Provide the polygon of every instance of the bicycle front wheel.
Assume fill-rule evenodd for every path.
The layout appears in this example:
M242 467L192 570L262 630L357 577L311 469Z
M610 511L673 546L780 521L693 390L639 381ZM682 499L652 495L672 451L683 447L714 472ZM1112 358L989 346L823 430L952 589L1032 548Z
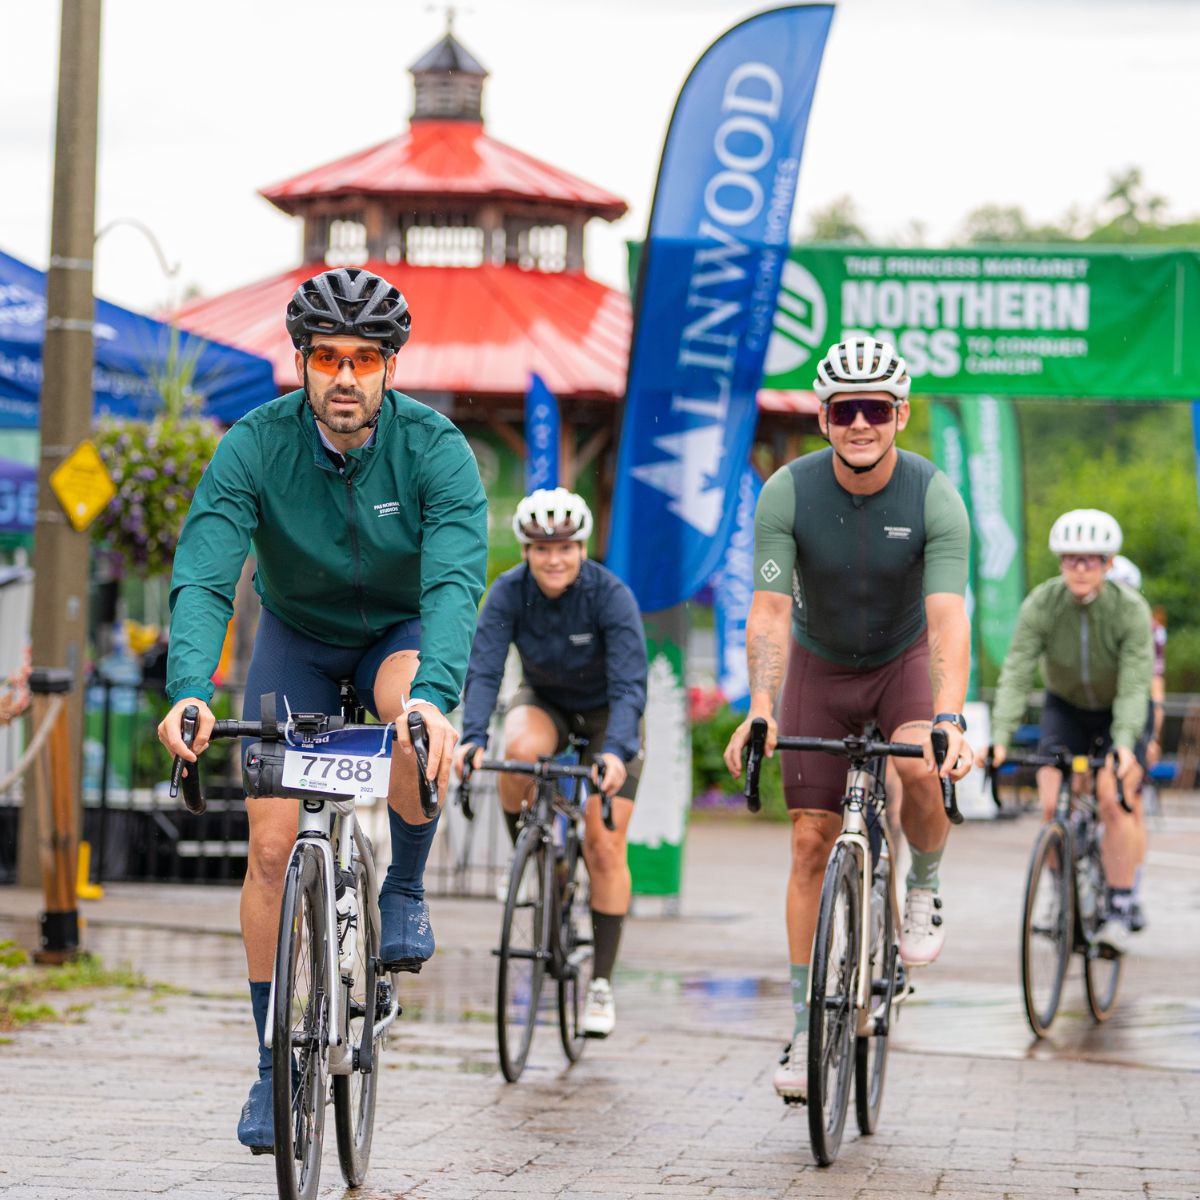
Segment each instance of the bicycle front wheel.
M380 933L369 894L368 870L362 859L355 859L353 866L359 913L350 970L342 965L341 981L343 1002L346 1006L348 1043L355 1058L350 1075L333 1075L334 1118L340 1166L348 1187L358 1187L364 1182L370 1155L383 1037L373 1037L374 1023L386 1013L378 1010L382 980L378 976L380 944Z
M836 846L826 869L813 945L808 1046L808 1121L813 1154L820 1166L832 1164L840 1147L854 1072L854 1051L856 1036L859 941L859 866L853 852L844 844Z
M881 857L875 867L872 903L880 906L883 912L871 914L870 992L871 1026L868 1037L857 1037L855 1051L855 1087L857 1124L862 1135L873 1134L877 1127L883 1092L890 1037L892 1006L896 991L899 962L895 915L890 896L891 858Z
M327 966L327 929L321 859L317 847L299 847L286 873L275 966L273 1027L273 1109L275 1161L279 1194L282 1200L310 1200L317 1195L323 1142L327 1071L329 984Z
M537 1020L548 952L548 854L537 826L527 826L518 839L514 855L502 927L497 988L497 1025L499 1056L502 1073L507 1081L516 1082L524 1070Z
M1061 823L1055 821L1043 826L1034 845L1027 876L1022 924L1021 955L1023 998L1026 1015L1033 1033L1040 1038L1046 1036L1057 1012L1073 941L1073 889L1069 871L1070 854L1066 831Z
M562 959L558 988L558 1009L560 1036L565 1054L570 1062L577 1062L587 1041L582 1027L584 1007L593 972L593 947L591 934L589 877L579 844L573 841L568 849L569 859L564 866L566 872L558 914L561 924L560 946Z

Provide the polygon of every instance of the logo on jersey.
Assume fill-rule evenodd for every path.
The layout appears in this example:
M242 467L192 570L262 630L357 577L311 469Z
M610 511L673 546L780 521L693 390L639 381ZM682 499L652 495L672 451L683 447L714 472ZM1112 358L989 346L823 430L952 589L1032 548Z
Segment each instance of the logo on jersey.
M595 635L591 632L585 632L583 633L576 633L568 635L570 643L577 646L582 646L591 645Z
M896 539L907 540L910 538L912 531L911 527L897 526L888 525L884 527L888 539Z
M782 573L781 569L773 559L767 559L760 568L760 574L766 583L773 583Z
M400 505L398 500L395 500L373 505L376 515L381 518L400 514Z

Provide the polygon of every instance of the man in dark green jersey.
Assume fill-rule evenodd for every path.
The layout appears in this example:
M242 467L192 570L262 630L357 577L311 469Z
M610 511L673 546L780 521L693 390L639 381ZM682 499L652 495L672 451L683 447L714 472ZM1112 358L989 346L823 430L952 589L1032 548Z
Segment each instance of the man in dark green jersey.
M839 739L875 720L891 740L923 743L924 760L894 759L903 790L901 822L912 851L900 951L910 966L934 961L944 940L937 870L949 829L929 739L933 724L946 731L950 748L942 772L957 780L972 766L961 712L968 682L970 631L964 600L968 576L969 527L965 507L950 481L925 459L895 447L909 416L907 367L889 344L856 337L832 348L819 367L814 387L822 406L818 420L831 449L802 457L778 470L764 486L756 514L755 591L746 631L751 700L749 717L732 736L725 755L731 773L738 776L751 721L760 716L768 721L767 754L773 756L777 734L773 708L783 686L780 726L785 734ZM824 869L839 831L845 764L830 755L784 752L784 791L792 822L792 864L786 901L795 1027L774 1080L777 1092L788 1102L806 1098L808 968Z
M338 712L340 679L351 677L366 708L397 727L388 808L392 857L380 892L381 959L388 968L416 971L435 951L422 877L437 824L422 813L404 711L415 706L428 730L430 775L445 794L457 734L447 717L459 702L486 573L488 510L475 459L463 435L446 417L393 389L398 353L408 341L412 320L405 297L387 281L359 267L325 271L299 285L284 315L302 388L248 413L225 434L197 489L176 553L171 590L172 625L166 690L173 706L158 728L166 749L191 761L207 746L214 721L208 702L241 568L252 546L256 557L255 586L263 604L245 687L243 720L259 721L261 695L273 693L294 712ZM249 845L240 916L259 1048L258 1074L239 1120L238 1138L256 1154L273 1145L271 1056L264 1039L284 875L297 828L298 802L248 797ZM194 751L181 742L180 716L189 704L200 710Z

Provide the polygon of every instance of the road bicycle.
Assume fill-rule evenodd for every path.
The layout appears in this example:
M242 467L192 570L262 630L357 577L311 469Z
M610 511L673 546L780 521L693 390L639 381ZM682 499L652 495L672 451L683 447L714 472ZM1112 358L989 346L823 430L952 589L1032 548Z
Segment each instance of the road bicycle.
M278 1192L282 1200L312 1200L318 1192L326 1107L332 1101L340 1166L347 1185L357 1188L365 1180L371 1148L381 1055L388 1030L401 1011L396 972L413 966L381 961L379 891L372 845L356 821L355 802L368 797L387 803L394 725L364 724L365 715L349 682L341 684L342 714L289 713L278 721L274 694L262 696L260 721L217 720L209 740L252 738L243 756L243 782L247 795L299 800L299 829L286 870L265 1042L272 1052L274 1147ZM427 781L428 747L425 726L418 713L409 713L408 726L416 757L422 808L428 818L437 813L437 789ZM182 788L185 806L195 814L206 811L198 766L175 758L171 781L172 797ZM197 729L198 709L189 705L183 712L183 741L190 747Z
M485 760L476 768L466 760L458 796L465 816L472 818L470 779L478 770L527 775L537 781L533 801L523 806L509 877L499 944L496 1007L498 1047L501 1070L507 1082L517 1082L525 1068L539 1014L541 995L547 973L556 983L559 1034L568 1062L575 1063L584 1050L583 1012L592 975L593 947L590 934L588 874L582 851L585 812L594 768L544 756L535 761ZM600 792L602 818L607 829L614 829L611 798ZM571 738L571 749L580 754L586 742ZM603 763L597 760L598 778L603 779Z
M1105 1022L1112 1011L1120 984L1123 958L1098 942L1097 935L1105 919L1106 882L1101 856L1102 831L1095 792L1095 773L1107 764L1103 739L1095 741L1090 755L1073 755L1065 746L1048 755L1011 756L1004 761L1019 766L1053 766L1062 773L1054 817L1040 829L1030 858L1022 910L1021 967L1024 1009L1032 1031L1039 1039L1046 1036L1058 1012L1065 977L1072 952L1082 956L1085 991L1090 1012L1097 1022ZM1132 812L1118 779L1118 801L1127 812Z
M807 1103L811 1148L819 1166L832 1164L840 1148L853 1080L859 1132L871 1135L877 1128L883 1093L893 1008L912 994L907 970L898 953L900 920L892 849L886 826L885 758L922 758L920 745L886 742L873 723L863 733L836 739L779 736L775 749L822 752L846 758L849 764L842 803L843 825L828 861L823 880L810 968ZM761 717L753 721L747 746L745 800L751 812L759 811L758 785L768 726ZM941 778L944 807L952 823L961 823L952 780ZM934 728L931 735L938 766L944 761L948 743L945 732Z

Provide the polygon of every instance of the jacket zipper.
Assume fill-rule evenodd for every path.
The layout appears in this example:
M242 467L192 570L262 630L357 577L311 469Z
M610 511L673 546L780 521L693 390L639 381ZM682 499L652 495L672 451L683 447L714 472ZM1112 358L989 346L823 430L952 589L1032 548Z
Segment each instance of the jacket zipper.
M365 634L370 638L371 630L364 610L364 598L361 581L361 561L358 534L354 511L352 479L346 475L347 514L354 568L354 587L358 602L358 610Z
M1087 608L1082 608L1081 613L1080 640L1081 662L1081 681L1090 706L1094 706L1094 698L1091 686L1090 671L1089 628Z

